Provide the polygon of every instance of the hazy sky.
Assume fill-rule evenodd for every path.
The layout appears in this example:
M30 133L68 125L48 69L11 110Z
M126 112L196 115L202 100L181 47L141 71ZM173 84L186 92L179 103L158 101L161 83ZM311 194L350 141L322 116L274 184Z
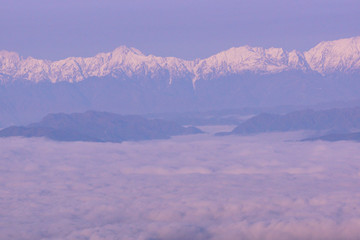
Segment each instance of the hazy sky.
M271 47L283 47L289 50L293 49L306 50L323 40L329 40L360 35L360 0L253 0L249 1L221 0L103 0L78 0L74 1L66 0L0 0L0 27L1 31L0 48L18 52L22 55L55 60L70 56L91 56L99 52L110 51L121 45L125 45L137 48L146 54L152 54L162 56L173 56L189 59L206 57L231 47L245 45Z

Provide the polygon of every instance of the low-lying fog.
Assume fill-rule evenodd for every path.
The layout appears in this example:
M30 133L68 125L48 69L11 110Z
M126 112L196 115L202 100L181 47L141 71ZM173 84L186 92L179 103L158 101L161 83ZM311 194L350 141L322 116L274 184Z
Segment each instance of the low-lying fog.
M304 137L302 132L292 133L272 133L249 136L237 136L215 137L205 134L175 137L169 140L115 143L56 142L40 139L5 138L0 141L0 239L80 239L201 240L205 239L218 240L253 239L257 240L310 239L358 239L360 232L360 142L302 142L292 141ZM220 130L207 128L206 130L214 132Z

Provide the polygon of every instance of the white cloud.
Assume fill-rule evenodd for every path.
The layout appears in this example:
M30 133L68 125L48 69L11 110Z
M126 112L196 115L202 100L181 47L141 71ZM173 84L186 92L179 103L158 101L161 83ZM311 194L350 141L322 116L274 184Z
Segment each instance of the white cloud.
M60 143L39 139L26 139L16 138L0 139L0 239L139 239L143 240L214 239L278 239L357 239L360 234L359 180L360 164L360 152L359 143L349 142L297 142L288 140L301 138L301 133L273 133L245 137L237 136L215 137L204 135L178 137L168 140L115 143Z

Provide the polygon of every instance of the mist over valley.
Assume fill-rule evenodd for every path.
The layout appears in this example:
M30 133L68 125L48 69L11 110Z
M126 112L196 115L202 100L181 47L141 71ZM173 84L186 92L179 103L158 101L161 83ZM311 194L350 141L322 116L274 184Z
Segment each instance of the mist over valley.
M360 26L360 5L358 0L307 0L299 1L277 0L205 0L151 0L122 1L112 0L51 0L15 1L0 0L0 240L344 240L358 240L360 235Z

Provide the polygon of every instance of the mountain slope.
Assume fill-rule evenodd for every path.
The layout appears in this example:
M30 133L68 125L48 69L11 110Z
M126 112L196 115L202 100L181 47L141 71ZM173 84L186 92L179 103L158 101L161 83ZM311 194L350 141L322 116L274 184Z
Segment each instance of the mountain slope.
M195 66L194 71L196 76L195 80L200 79L206 79L247 72L251 72L259 74L269 74L292 70L298 70L305 71L309 70L308 66L302 53L295 51L288 52L280 48L274 48L266 49L258 47L254 47L244 46L246 47L233 48L210 57L199 61Z
M82 141L105 142L113 142L132 141L169 138L171 136L178 135L202 133L199 129L192 127L183 127L173 122L162 120L149 120L139 116L124 116L112 113L88 111L84 113L63 114L50 114L45 117L39 122L31 124L25 127L19 127L15 126L6 128L0 131L0 137L20 136L25 137L45 137L53 140L62 141Z
M237 109L245 107L259 108L283 105L310 106L318 103L355 101L359 98L360 80L359 47L360 37L324 42L304 53L293 51L289 52L279 48L241 47L228 50L207 58L188 61L172 57L158 57L150 55L146 56L134 48L120 47L109 53L101 53L89 58L73 57L58 61L49 61L22 57L15 53L0 51L0 126L21 125L40 120L42 116L55 112L82 112L90 110L105 111L123 114L135 114L218 110L225 109Z
M72 57L57 61L50 61L30 58L23 58L14 52L0 51L0 78L2 82L6 82L10 79L23 79L35 82L44 81L58 82L62 81L71 82L77 82L92 77L103 77L107 76L135 78L148 77L153 78L166 77L169 85L176 79L190 79L194 82L200 79L209 79L247 72L258 74L271 74L295 70L304 72L313 71L324 75L336 72L355 72L360 70L360 37L356 37L334 41L323 42L303 54L295 50L289 52L279 48L272 48L266 49L259 47L251 47L247 46L229 49L205 59L188 61L173 57L157 57L152 55L146 56L136 49L122 46L109 53L100 53L93 57L86 58Z
M21 57L16 53L4 51L0 51L0 73L15 79L24 79L36 82L48 80L54 83L59 81L76 82L83 80L90 77L101 77L109 75L133 77L134 75L143 76L157 76L166 73L171 77L181 77L188 74L191 62L172 57L166 58L151 56L146 56L136 49L122 46L109 53L101 53L89 58L73 57L53 62L49 61L35 59L30 57L25 59Z
M324 75L339 72L349 72L347 73L355 72L360 70L360 36L346 39L342 39L334 41L321 42L313 48L308 51L304 53L306 60L311 68L311 69Z
M323 130L339 132L354 131L352 130L360 129L360 107L355 108L333 109L319 111L309 110L291 112L284 115L263 113L249 119L237 126L230 134L253 134L265 132L272 132L277 131L281 132L286 131L309 130L315 130L319 131Z

